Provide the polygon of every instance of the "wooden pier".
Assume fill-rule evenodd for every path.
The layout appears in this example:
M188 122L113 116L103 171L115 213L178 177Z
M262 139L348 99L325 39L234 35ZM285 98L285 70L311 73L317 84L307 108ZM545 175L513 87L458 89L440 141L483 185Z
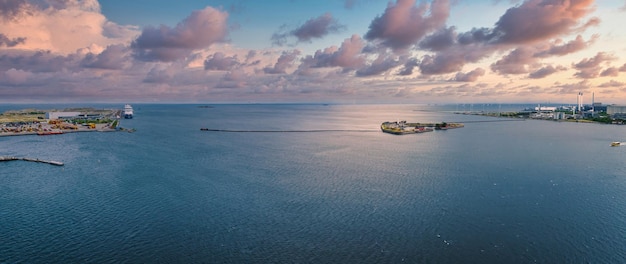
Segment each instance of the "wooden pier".
M16 157L4 156L0 156L0 162L5 161L10 161L19 160L28 161L32 162L45 163L57 166L62 166L65 164L64 163L56 161L49 161L37 159L22 157Z

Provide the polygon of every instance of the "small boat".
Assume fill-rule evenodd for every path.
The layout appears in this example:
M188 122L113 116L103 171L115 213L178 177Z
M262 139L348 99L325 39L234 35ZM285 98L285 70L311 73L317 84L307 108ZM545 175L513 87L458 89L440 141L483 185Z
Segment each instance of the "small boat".
M123 114L125 119L132 119L133 117L133 109L131 105L130 104L126 104L124 108Z
M613 142L609 145L612 147L616 147L621 145L621 142Z

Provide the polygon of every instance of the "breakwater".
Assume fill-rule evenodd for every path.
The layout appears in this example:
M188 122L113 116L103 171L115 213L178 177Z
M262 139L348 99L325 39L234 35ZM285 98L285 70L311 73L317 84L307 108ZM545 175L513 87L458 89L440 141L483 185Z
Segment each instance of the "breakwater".
M20 160L32 162L44 163L53 165L58 166L62 166L65 164L64 163L56 161L51 161L36 159L32 158L20 157L0 156L0 162L3 161L11 161Z
M352 129L354 130L347 129L341 130L343 129L330 129L308 130L237 130L221 129L217 129L201 128L200 131L217 132L242 133L304 133L327 132L379 132L379 130L364 130Z

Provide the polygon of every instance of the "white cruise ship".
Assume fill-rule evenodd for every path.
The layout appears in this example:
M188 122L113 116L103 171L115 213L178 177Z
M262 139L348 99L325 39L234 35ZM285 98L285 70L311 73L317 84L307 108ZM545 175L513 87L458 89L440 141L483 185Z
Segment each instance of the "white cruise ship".
M133 109L131 105L130 104L126 104L124 108L124 114L123 112L124 118L128 119L132 119L133 117Z

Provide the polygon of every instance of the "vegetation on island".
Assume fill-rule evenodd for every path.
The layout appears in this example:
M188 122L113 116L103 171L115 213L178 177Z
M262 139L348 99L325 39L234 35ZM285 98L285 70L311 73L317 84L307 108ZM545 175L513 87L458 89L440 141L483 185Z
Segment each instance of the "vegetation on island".
M385 122L381 124L381 129L383 132L398 135L411 134L427 132L431 132L434 130L444 130L456 128L464 127L464 125L460 123L448 123L444 122L438 123L409 123L405 121L398 122Z

